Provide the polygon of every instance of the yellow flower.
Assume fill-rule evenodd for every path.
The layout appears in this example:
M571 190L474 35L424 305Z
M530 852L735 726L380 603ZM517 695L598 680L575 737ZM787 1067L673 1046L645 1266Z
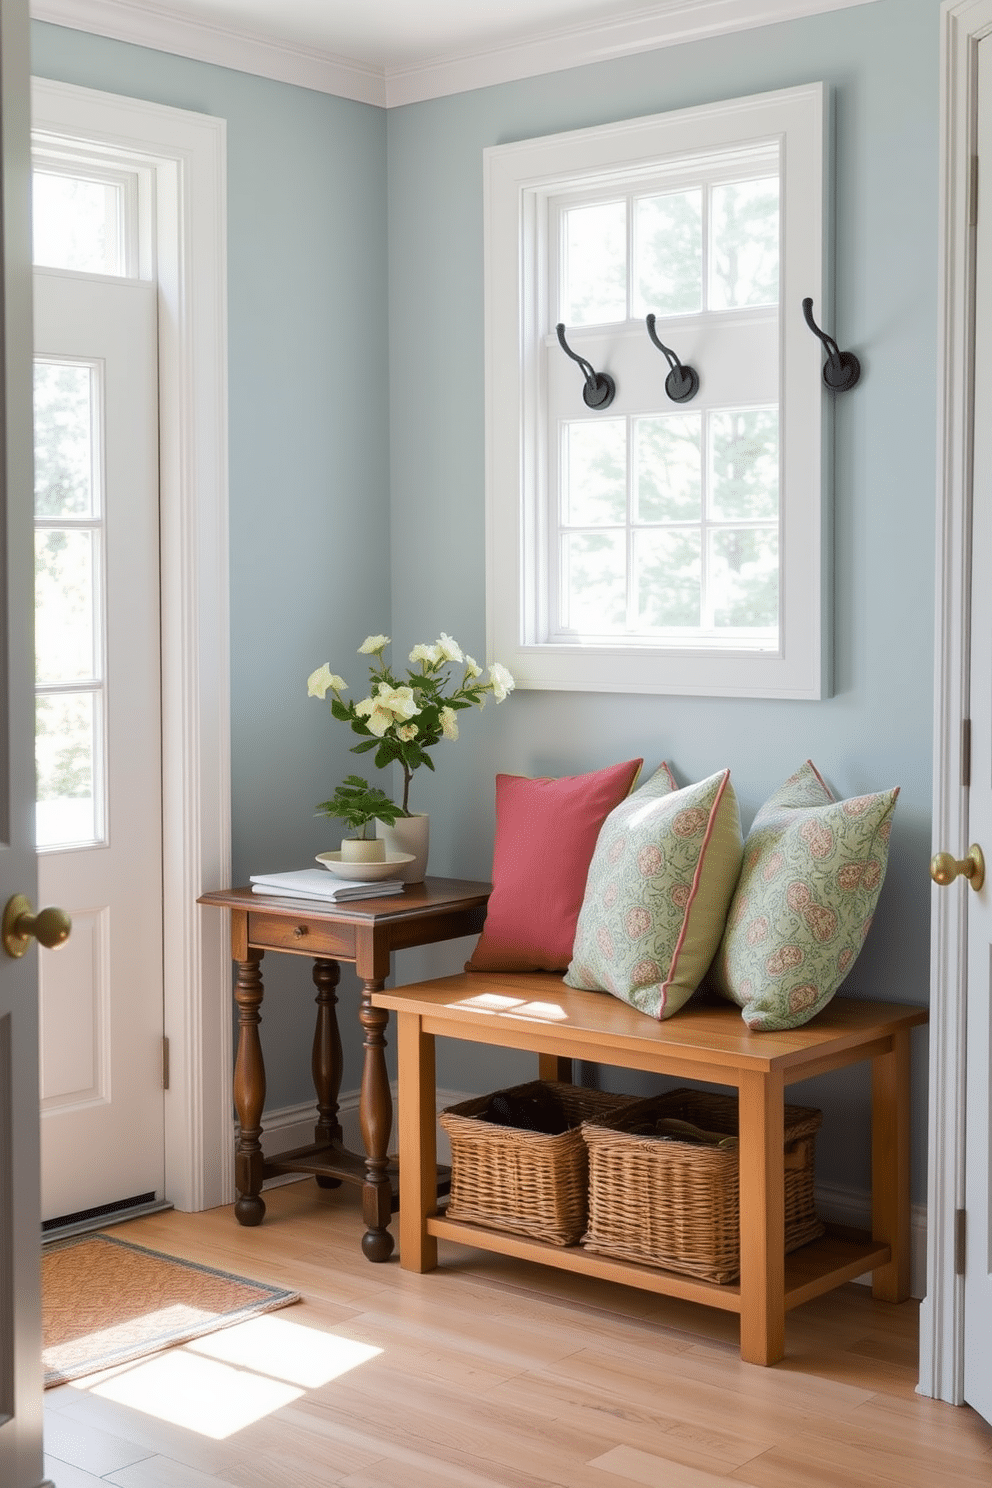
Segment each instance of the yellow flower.
M381 634L368 636L358 649L358 654L379 654L390 642L390 637Z
M396 737L402 742L409 742L417 736L419 730L417 724L397 725L396 732Z
M497 703L503 701L515 687L514 679L505 666L498 662L492 664L489 669L490 679L490 685Z
M410 663L422 662L428 666L435 666L441 659L441 653L439 647L418 643L414 647L409 656Z
M456 711L449 707L443 707L438 714L443 736L450 740L458 740L459 732Z
M472 657L466 653L464 659L466 667L466 678L474 679L482 675L482 669Z
M328 689L338 692L346 690L347 685L343 678L330 672L329 664L325 663L308 677L308 696L324 699Z
M371 733L378 737L383 737L388 729L399 720L408 720L420 712L412 690L409 686L393 687L381 682L376 688L374 696L363 700L355 706L355 713L364 718Z
M456 641L446 633L442 632L437 642L437 649L446 662L462 662L464 658L462 650Z

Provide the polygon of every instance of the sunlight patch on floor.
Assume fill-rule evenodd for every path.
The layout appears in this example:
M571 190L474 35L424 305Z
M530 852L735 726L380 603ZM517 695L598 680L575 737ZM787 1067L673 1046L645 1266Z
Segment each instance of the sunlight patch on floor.
M187 1347L194 1352L305 1388L318 1388L383 1352L379 1348L312 1329L270 1314L190 1342Z
M215 1440L225 1439L300 1398L307 1389L317 1388L381 1355L382 1349L265 1315L157 1355L96 1382L74 1381L74 1387Z

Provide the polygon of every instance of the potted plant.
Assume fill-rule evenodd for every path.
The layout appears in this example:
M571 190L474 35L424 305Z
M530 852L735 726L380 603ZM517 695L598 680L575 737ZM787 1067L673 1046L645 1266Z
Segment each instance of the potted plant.
M342 820L351 834L341 841L341 861L383 861L385 856L385 841L375 838L373 825L377 820L392 825L403 812L380 788L370 786L366 779L350 774L337 788L333 796L318 807L318 813Z
M358 701L345 702L342 695L348 684L325 663L308 677L308 695L324 700L329 698L332 715L361 737L351 750L356 753L374 752L374 764L379 769L398 763L403 773L402 802L391 819L378 811L379 834L387 839L387 851L412 852L415 860L400 874L406 882L420 882L425 874L428 846L428 816L409 810L410 787L414 772L423 765L432 771L436 768L429 752L443 739L451 742L459 738L458 713L473 707L483 708L489 696L498 704L514 690L514 678L500 662L490 664L486 678L481 667L444 631L434 644L417 643L409 654L409 665L404 672L394 671L383 655L391 640L387 635L369 635L358 649L360 655L369 657L369 693Z

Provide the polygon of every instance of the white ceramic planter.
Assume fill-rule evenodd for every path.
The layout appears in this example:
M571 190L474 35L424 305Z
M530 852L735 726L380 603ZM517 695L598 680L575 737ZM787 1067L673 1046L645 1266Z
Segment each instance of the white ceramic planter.
M366 839L346 838L341 841L341 861L346 862L383 862L386 854L386 844L378 838Z
M377 837L381 839L387 853L411 853L415 856L412 862L397 870L397 875L404 883L418 883L423 881L426 873L429 848L429 816L425 814L415 814L405 818L397 818L392 827L378 820L376 824Z

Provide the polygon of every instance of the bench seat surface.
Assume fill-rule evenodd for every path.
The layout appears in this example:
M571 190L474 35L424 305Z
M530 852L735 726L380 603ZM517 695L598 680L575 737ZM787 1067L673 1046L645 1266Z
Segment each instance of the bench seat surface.
M569 988L556 973L468 973L375 992L373 1004L402 1013L416 1012L424 1021L425 1031L472 1039L474 1029L480 1041L498 1044L494 1023L510 1045L584 1058L600 1057L607 1063L609 1050L629 1056L638 1053L646 1060L674 1055L727 1069L781 1070L788 1080L789 1067L809 1066L927 1021L927 1009L914 1005L838 997L802 1028L777 1032L750 1032L735 1005L695 998L669 1020L658 1022L608 994Z

